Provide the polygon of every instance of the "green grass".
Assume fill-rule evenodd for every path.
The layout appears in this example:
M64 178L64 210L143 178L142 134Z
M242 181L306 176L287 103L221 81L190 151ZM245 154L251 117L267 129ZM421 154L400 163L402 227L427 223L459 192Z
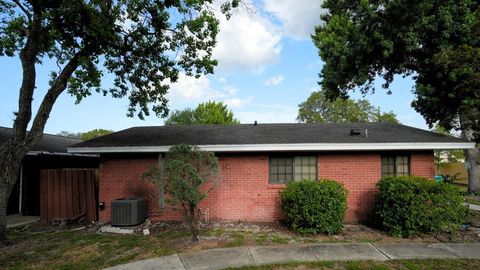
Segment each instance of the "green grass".
M73 231L69 229L42 232L22 231L18 229L8 229L8 236L15 245L0 250L0 269L99 269L115 265L148 258L168 255L193 250L250 245L261 245L284 244L294 242L298 244L320 242L374 242L383 240L384 234L362 235L358 237L345 238L341 239L299 235L281 231L269 232L261 231L241 231L219 228L202 231L201 235L207 237L199 244L190 243L190 234L188 230L177 227L165 227L162 231L153 232L151 236L131 235L99 234L93 231ZM415 264L408 261L402 261L402 268L394 264L387 265L374 263L365 266L363 262L353 262L340 264L339 269L391 269L432 269L427 267L423 268L415 268ZM329 262L304 264L294 263L275 268L277 266L262 266L254 269L295 269L295 267L302 267L324 269L337 269L338 264ZM480 224L480 212L470 210L467 223L474 224ZM428 237L422 241L428 241Z
M226 247L234 247L241 246L245 244L245 236L244 234L239 232L235 232L234 234L233 232L231 236L233 239L227 242L225 246Z
M462 192L466 193L468 190L468 185L467 185L463 183L454 182L456 183L452 183L458 188L460 192Z
M253 270L263 270L298 269L323 269L327 270L332 269L339 270L337 269L354 270L406 270L404 269L413 270L448 270L452 269L461 270L480 269L480 260L462 260L458 259L454 260L447 260L439 259L437 260L398 260L383 262L373 262L369 261L357 262L293 262L285 264L266 265L237 268L228 268L230 269Z
M98 269L148 257L163 256L176 253L180 250L172 242L181 237L189 237L187 232L166 231L150 237L130 235L99 234L92 232L85 232L68 230L37 233L31 233L14 230L8 230L9 239L16 244L3 250L0 254L0 264L2 269Z
M475 199L471 198L466 198L466 201L471 204L479 205L480 207L480 200Z

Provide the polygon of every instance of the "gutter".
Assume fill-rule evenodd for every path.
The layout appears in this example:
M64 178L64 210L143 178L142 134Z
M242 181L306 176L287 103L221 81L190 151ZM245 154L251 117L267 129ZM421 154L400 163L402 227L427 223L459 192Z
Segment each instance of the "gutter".
M201 150L215 152L260 152L299 151L367 151L390 150L441 150L466 149L475 148L475 143L471 142L456 142L454 143L310 143L288 144L240 144L218 145L197 145ZM67 148L68 153L80 153L82 154L95 153L162 153L167 152L173 146L170 145L166 146L142 146L86 147L73 147Z
M66 156L85 157L98 157L98 155L91 153L93 154L84 154L72 152L73 153L68 152L66 153L60 152L56 152L38 151L30 151L25 155L30 156L49 155L62 156Z

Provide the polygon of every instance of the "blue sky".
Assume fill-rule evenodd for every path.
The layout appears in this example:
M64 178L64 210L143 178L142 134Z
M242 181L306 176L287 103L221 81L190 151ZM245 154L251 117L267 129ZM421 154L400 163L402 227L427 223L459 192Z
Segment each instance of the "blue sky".
M225 102L242 123L252 123L256 120L260 123L285 122L295 122L299 103L307 99L311 92L319 89L317 83L322 64L316 48L309 38L314 26L321 23L319 17L321 0L265 0L254 3L255 12L242 10L235 13L231 20L221 22L221 28L214 54L220 63L214 75L203 76L197 79L181 75L179 82L172 86L169 95L169 108L173 110L188 107L194 108L198 103L213 100ZM128 103L126 99L115 99L95 93L76 106L74 98L64 92L57 101L45 128L46 133L57 133L61 131L82 132L97 128L111 129L116 131L134 126L153 125L162 125L164 121L153 114L144 121L126 117ZM411 108L410 104L414 97L411 91L413 84L411 78L397 77L391 87L393 94L388 96L379 86L376 93L365 96L374 106L380 106L382 110L395 112L401 123L421 128L428 129L423 118ZM12 126L14 117L13 112L17 110L18 91L21 81L21 67L18 58L0 57L0 126ZM55 67L53 63L46 63L37 66L37 88L34 100L34 109L37 109L48 83L48 73ZM360 93L351 93L352 98L361 98Z

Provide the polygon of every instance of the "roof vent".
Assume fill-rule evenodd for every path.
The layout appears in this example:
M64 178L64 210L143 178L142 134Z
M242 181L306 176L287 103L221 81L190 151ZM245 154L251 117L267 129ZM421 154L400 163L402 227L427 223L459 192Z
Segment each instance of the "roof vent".
M350 136L360 135L361 133L361 129L351 129L350 132Z
M254 126L257 126L257 121L255 119L254 124Z

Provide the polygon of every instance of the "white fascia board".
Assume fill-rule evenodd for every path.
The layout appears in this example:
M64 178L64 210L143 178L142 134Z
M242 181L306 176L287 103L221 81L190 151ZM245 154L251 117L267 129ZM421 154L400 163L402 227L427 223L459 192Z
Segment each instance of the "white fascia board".
M48 155L63 156L68 156L87 157L97 157L99 156L92 153L94 152L89 152L84 154L75 152L70 152L66 153L60 152L55 152L37 151L30 151L25 155L30 156Z
M319 143L297 144L242 144L234 145L197 145L202 150L216 152L267 152L290 151L362 151L395 150L439 150L462 149L475 148L475 143L461 142L459 143ZM171 146L129 146L127 147L90 147L68 148L68 153L156 153L167 152Z

